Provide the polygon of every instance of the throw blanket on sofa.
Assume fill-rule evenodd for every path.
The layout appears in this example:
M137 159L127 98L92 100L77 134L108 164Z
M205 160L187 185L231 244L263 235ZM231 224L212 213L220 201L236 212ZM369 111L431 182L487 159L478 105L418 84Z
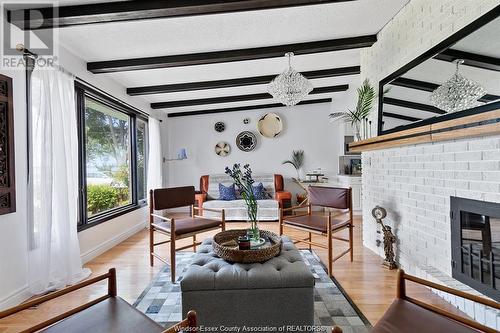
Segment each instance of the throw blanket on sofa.
M207 196L208 200L215 200L219 199L219 182L226 186L231 186L234 182L231 177L225 174L211 174L209 177L209 184ZM255 184L262 183L267 192L270 196L270 198L274 198L275 193L274 178L274 174L254 174L253 177Z

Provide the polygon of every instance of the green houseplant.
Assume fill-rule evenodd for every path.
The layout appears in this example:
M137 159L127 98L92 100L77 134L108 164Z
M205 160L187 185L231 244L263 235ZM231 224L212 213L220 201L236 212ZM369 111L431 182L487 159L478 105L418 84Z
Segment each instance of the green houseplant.
M287 164L291 164L295 169L297 173L297 180L301 180L301 175L302 169L304 162L304 150L296 150L298 151L293 150L292 153L292 158L281 163L284 165Z
M258 226L257 214L258 210L257 201L254 194L253 187L254 181L252 177L252 171L248 163L243 166L244 171L242 171L239 163L234 164L232 170L228 167L225 168L225 173L231 177L234 181L236 186L245 202L247 209L248 218L251 225L250 229L252 236L252 240L257 241L260 239L260 232Z
M353 110L348 109L348 112L339 112L331 113L329 117L331 121L343 120L351 124L354 130L355 141L361 140L360 129L361 123L363 119L367 118L371 111L375 97L375 89L371 85L368 79L365 79L362 85L357 89L358 97L356 108Z

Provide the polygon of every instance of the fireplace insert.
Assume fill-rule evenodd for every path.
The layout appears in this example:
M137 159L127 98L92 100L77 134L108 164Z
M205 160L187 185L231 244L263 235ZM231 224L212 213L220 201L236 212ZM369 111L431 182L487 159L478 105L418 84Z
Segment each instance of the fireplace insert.
M452 274L453 278L457 279L496 301L500 301L500 204L455 197L451 197L451 209L450 214L451 220Z

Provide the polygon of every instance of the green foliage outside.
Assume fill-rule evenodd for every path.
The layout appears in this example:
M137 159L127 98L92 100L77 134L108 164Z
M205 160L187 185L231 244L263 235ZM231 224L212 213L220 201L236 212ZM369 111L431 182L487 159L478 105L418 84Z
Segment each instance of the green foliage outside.
M87 207L89 216L117 207L128 204L129 202L129 192L128 188L116 187L110 186L112 185L103 184L101 185L87 185Z
M85 121L86 127L86 157L88 166L92 166L98 170L104 176L109 179L109 184L87 184L87 209L90 216L107 210L125 205L130 202L130 174L129 170L130 160L130 126L129 117L97 101L87 98L86 103Z

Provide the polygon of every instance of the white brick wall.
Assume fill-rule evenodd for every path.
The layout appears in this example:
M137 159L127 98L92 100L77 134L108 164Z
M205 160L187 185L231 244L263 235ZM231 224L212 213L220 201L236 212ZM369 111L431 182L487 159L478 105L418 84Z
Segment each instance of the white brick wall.
M472 290L451 278L451 230L449 214L450 208L450 196L457 196L500 203L500 136L494 136L437 143L431 143L362 153L363 165L363 240L364 245L383 257L383 248L376 245L376 241L381 236L377 232L379 228L371 215L371 209L377 205L387 208L388 215L385 220L393 229L398 239L396 250L397 260L408 273L470 292ZM443 294L444 298L461 308L478 321L489 324L496 323L493 327L499 329L500 314L476 305L469 306L460 299Z
M405 270L418 276L471 292L470 288L451 278L450 227L449 209L450 196L458 196L500 203L500 136L459 140L439 143L418 145L363 153L363 244L383 257L383 249L375 245L380 236L376 233L377 227L371 215L371 210L376 204L385 207L389 214L386 222L393 227L398 238L397 259ZM500 0L412 0L378 33L378 41L370 48L362 51L361 58L362 77L369 79L378 89L378 82L493 8L500 4ZM475 319L500 330L500 314L458 298L441 295ZM371 112L372 122L376 126L378 112Z

